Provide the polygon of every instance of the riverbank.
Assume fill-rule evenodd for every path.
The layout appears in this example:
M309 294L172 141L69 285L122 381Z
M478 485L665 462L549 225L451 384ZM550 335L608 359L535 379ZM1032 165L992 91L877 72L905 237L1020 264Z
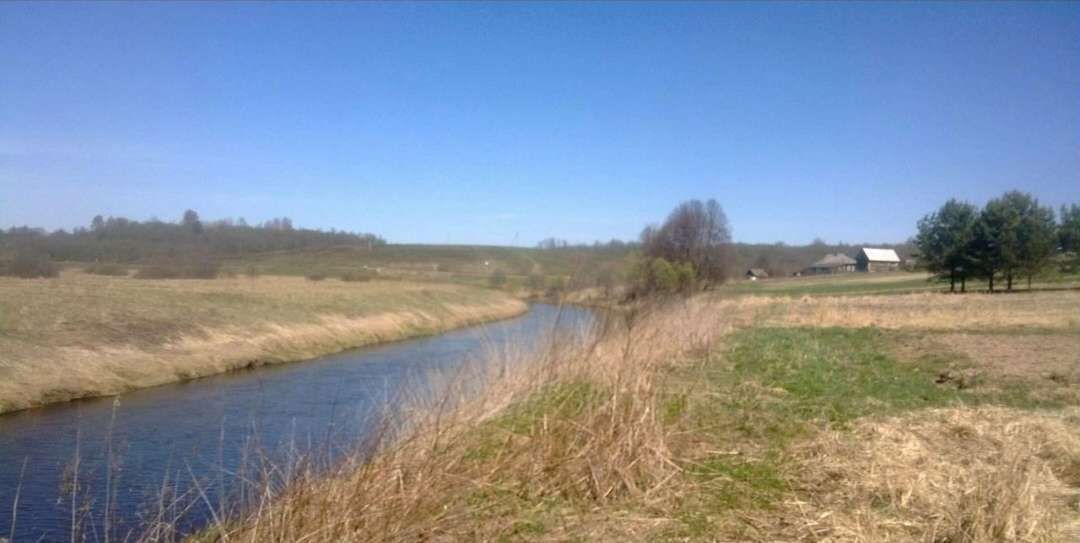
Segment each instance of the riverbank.
M312 281L297 277L234 278L210 280L148 280L90 275L67 270L59 278L31 280L0 278L0 413L79 398L112 395L134 389L196 378L243 368L301 360L365 345L436 333L463 326L519 315L527 311L527 304L496 291L457 285L391 281L345 282L334 279Z
M255 503L238 504L250 512L209 527L194 539L213 541L292 541L308 539L359 541L471 540L838 541L1073 541L1080 523L1075 504L1080 494L1080 440L1073 430L1080 419L1076 305L1080 292L1020 293L1006 296L918 294L799 298L710 296L620 311L604 332L580 342L553 341L551 352L513 364L523 370L494 380L484 395L447 413L427 413L409 439L384 445L374 458L358 454L331 472L296 472L277 486L252 489Z

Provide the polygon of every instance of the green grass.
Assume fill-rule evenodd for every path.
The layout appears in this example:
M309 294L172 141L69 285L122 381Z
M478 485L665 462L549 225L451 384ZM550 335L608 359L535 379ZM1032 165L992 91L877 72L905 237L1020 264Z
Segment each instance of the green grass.
M735 373L742 379L752 379L766 386L783 390L784 401L779 403L785 415L805 419L818 419L841 423L869 414L945 405L959 401L958 391L939 386L933 382L935 367L916 367L899 363L885 348L882 332L872 329L800 329L767 328L750 330L740 335L729 355L734 364Z
M585 382L553 384L535 392L525 399L509 406L496 417L476 428L470 439L475 444L466 451L465 459L475 461L487 461L496 456L507 434L529 435L548 418L560 420L572 420L594 405L602 396L594 385Z
M751 328L735 333L725 351L711 354L703 363L674 370L667 400L661 404L662 419L675 430L688 431L705 440L708 449L720 452L685 461L685 468L692 481L685 486L696 489L684 496L673 525L659 534L658 541L710 540L728 510L769 510L789 492L786 452L795 439L805 438L824 428L843 428L860 417L898 414L912 410L961 405L993 404L1029 409L1061 406L1057 403L1039 398L1029 386L1016 382L975 383L964 389L935 381L943 369L965 367L970 361L945 352L930 352L911 360L899 360L892 347L916 332L889 332L876 329L814 328Z

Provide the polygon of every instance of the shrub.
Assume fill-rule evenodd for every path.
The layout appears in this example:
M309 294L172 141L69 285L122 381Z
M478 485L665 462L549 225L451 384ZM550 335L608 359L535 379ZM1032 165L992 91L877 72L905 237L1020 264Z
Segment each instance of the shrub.
M363 282L370 281L377 278L378 274L368 270L351 270L341 275L341 280L347 282Z
M665 259L661 258L657 258L652 260L649 266L649 278L650 290L660 292L672 292L678 289L679 278L675 267Z
M250 265L245 268L244 273L248 278L254 279L259 277L260 273L259 269L254 265Z
M16 253L14 258L2 271L4 275L8 275L23 278L56 277L59 275L59 269L46 253L37 251L27 251L23 250Z
M88 266L83 269L84 273L97 275L110 276L127 276L129 272L127 267L114 263L96 263Z
M672 265L676 276L676 289L683 292L688 292L692 291L696 283L697 278L697 274L692 263L688 262L683 262Z
M310 272L305 276L308 280L313 281L324 281L327 277L326 273L322 272Z

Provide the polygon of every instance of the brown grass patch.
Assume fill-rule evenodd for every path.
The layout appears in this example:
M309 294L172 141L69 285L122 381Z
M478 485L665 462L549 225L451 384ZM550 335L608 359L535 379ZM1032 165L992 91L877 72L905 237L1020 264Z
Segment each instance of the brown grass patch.
M888 419L862 421L851 432L827 432L795 451L798 461L800 496L806 500L788 503L789 513L799 518L796 537L807 540L877 542L899 541L983 543L1009 541L1041 542L1067 541L1077 517L1076 500L1080 478L1080 437L1075 430L1079 420L1075 411L1069 416L1024 412L1001 408L931 410Z
M1009 329L1075 330L1080 328L1080 291L988 295L990 294L945 295L933 293L879 296L805 297L795 300L758 299L740 301L744 304L754 303L760 307L766 323L773 325L864 327L876 327L886 329L950 330Z
M1040 334L1032 335L945 334L938 339L951 349L973 360L979 368L999 376L1014 378L1058 380L1063 384L1080 384L1080 335L1069 334L1055 335Z
M520 314L528 308L524 303L494 291L454 285L435 285L400 282L310 282L300 278L273 277L207 280L140 280L65 272L59 280L20 280L0 278L0 412L78 398L105 395L259 365L301 360L373 343L439 332L447 329Z

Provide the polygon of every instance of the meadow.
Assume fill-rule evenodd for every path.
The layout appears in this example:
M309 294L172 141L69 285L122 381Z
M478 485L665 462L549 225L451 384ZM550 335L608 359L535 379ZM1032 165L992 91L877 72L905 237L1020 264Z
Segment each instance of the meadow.
M415 411L406 438L384 441L375 456L357 455L330 470L275 470L232 515L194 537L206 541L452 541L921 541L925 542L1074 541L1080 533L1080 395L1079 291L952 295L929 292L878 294L766 296L713 292L687 299L628 306L610 316L601 328L551 342L551 350L514 363L523 371L485 375L491 384L482 395L466 397L451 386L454 408ZM169 539L171 525L164 521L148 530L147 539ZM505 367L507 353L493 353L490 368Z
M207 280L148 280L122 276L101 276L68 269L59 278L30 280L0 277L0 412L76 398L116 394L130 389L195 378L247 367L305 359L371 343L401 339L523 313L527 305L500 292L458 285L399 281L346 282L336 279L313 281L298 277L238 277Z

